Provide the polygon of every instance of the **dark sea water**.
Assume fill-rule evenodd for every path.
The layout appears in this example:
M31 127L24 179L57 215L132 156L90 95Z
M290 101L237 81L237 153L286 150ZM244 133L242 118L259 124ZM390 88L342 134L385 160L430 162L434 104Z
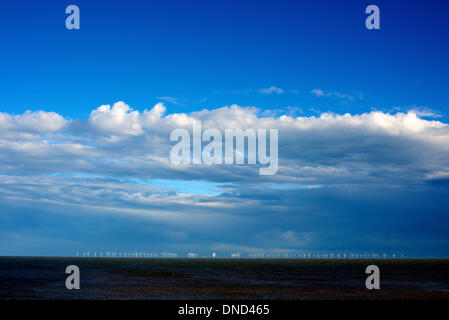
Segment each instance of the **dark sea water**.
M397 259L365 260L331 259L327 260L285 259L179 259L43 258L0 257L0 299L449 299L449 259ZM379 266L381 275L380 290L366 290L365 285L365 268L372 263ZM65 286L65 267L74 264L80 268L81 290L67 290Z

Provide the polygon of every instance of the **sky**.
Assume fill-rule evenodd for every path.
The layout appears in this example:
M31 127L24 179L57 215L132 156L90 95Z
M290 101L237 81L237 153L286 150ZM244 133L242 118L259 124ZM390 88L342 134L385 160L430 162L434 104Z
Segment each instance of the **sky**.
M1 1L0 12L0 255L72 255L77 251L117 251L176 252L183 257L188 252L225 257L237 252L245 255L256 252L351 252L402 253L406 256L449 256L449 46L449 3L443 0L425 1L307 1L38 1ZM257 165L175 165L170 162L170 132L177 128L192 129L192 122L200 120L206 128L279 129L279 169L274 176L259 176ZM67 30L65 8L72 3L80 8L80 30ZM367 30L365 8L372 3L380 8L380 30Z

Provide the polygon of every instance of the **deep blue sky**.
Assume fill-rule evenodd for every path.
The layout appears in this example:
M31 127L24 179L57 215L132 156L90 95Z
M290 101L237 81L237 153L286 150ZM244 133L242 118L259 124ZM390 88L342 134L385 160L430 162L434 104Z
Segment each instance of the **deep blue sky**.
M374 1L381 8L381 31L366 31L364 9L370 1L215 1L75 1L81 11L81 30L65 30L65 7L72 3L61 1L2 1L0 13L0 30L2 49L0 53L1 87L3 93L0 107L2 111L17 113L30 109L52 110L74 118L86 118L91 110L99 105L122 100L139 110L150 107L162 96L177 97L183 106L169 105L169 112L196 110L232 104L255 105L261 108L279 108L287 106L299 106L306 112L312 107L321 111L352 112L368 111L373 108L389 110L392 106L407 107L414 105L445 111L448 107L446 91L449 86L449 70L448 51L449 5L447 1L410 1L405 4L399 1ZM363 99L350 105L330 105L328 101L313 101L306 94L317 88L353 95L363 94ZM255 94L238 94L274 85L287 90L299 90L298 94L285 94L266 97Z
M0 3L0 255L71 255L77 250L171 250L183 254L191 250L207 255L213 250L224 256L230 253L284 248L304 252L402 252L410 256L449 256L449 171L449 137L445 124L449 123L449 1L354 0L280 1L113 1L1 1ZM358 115L376 110L391 114L415 110L422 119L440 121L417 133L416 126L398 116L386 135L375 131L381 121L374 117L364 120L362 131L345 131L345 124L311 123L311 132L281 131L280 158L285 161L277 176L268 181L238 171L176 171L148 162L148 170L139 163L148 145L134 137L112 142L113 132L104 133L87 120L93 109L123 100L135 110L151 109L158 101L165 104L167 114L184 113L233 105L258 107L261 115L319 116L323 112ZM54 111L72 123L59 132L36 129L45 120L33 121L36 114L2 123L2 114L12 116L28 111ZM66 5L77 4L81 12L81 30L65 29ZM367 30L365 8L372 3L380 7L381 30ZM198 202L182 206L182 196L189 193ZM211 193L219 207L208 209L198 205L209 202ZM154 135L163 140L169 136L156 127ZM218 121L230 118L224 113L210 117ZM82 151L79 145L98 148L94 151ZM148 210L148 216L142 217L140 210Z

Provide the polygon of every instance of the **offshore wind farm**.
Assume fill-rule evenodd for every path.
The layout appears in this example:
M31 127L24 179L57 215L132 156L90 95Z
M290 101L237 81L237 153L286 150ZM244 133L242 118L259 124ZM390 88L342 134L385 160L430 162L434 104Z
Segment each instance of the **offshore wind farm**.
M405 254L389 253L363 252L307 252L291 251L285 250L273 252L255 252L241 253L237 252L229 253L217 253L214 251L207 253L200 254L196 252L181 253L164 251L154 251L150 252L144 251L137 251L89 250L87 251L77 251L72 257L95 258L207 258L212 257L210 258L259 259L381 259L379 258L386 259L406 258Z

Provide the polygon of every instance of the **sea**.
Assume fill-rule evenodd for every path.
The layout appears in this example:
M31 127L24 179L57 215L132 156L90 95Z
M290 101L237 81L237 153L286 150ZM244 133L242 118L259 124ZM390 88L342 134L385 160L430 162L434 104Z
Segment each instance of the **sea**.
M31 257L0 257L0 300L65 300L69 299L84 300L198 300L361 300L416 300L449 299L449 259L214 259L112 258ZM80 290L67 290L65 283L68 276L65 272L68 265L77 265L80 271ZM364 284L368 276L365 272L368 265L377 265L380 271L380 289L368 290Z

